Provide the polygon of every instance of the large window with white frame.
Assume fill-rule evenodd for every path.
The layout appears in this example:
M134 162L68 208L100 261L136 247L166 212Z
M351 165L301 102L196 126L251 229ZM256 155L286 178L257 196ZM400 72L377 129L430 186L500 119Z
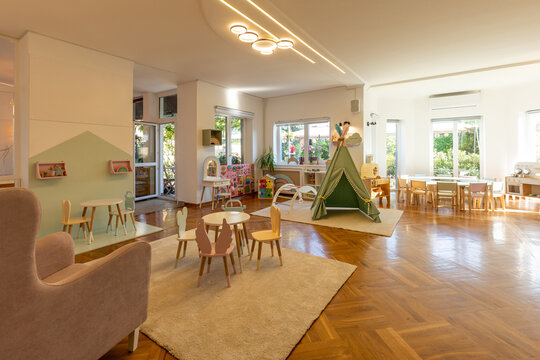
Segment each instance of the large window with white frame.
M386 131L385 135L386 149L386 172L387 176L390 180L391 188L397 188L397 183L396 179L398 175L398 165L399 140L400 121L393 119L388 119L386 123Z
M432 162L432 173L436 176L454 176L481 177L481 129L482 121L480 117L466 117L462 118L440 119L433 119L431 124Z
M242 164L244 161L244 131L245 119L236 116L216 114L215 117L215 130L222 130L222 144L215 147L215 155L219 160L221 165Z
M330 159L330 122L327 118L309 121L284 123L279 123L275 125L276 162L279 164L288 164L292 161L299 164L324 164L325 161ZM297 161L292 160L293 158Z
M531 110L526 113L527 117L527 122L526 126L528 139L526 144L528 152L534 151L534 161L540 162L540 109L535 110Z

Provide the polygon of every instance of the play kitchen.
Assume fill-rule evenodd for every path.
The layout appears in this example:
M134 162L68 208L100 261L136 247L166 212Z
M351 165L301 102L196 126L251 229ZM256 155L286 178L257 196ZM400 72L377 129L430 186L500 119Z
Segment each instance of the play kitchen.
M509 196L540 198L540 163L532 162L522 162L516 164L512 175L505 178L506 188L506 194Z

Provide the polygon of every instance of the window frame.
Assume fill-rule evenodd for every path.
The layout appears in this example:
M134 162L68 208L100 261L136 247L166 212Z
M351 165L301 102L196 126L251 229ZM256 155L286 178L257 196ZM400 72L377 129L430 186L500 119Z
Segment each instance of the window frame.
M452 177L460 177L459 170L459 160L457 155L459 151L459 138L458 125L460 121L474 120L479 122L480 135L478 140L479 160L480 164L478 178L483 178L485 173L484 168L485 163L484 158L485 134L483 117L474 115L475 116L464 116L448 118L432 118L430 122L430 134L429 132L430 139L429 143L430 149L429 148L430 160L430 174L434 177L434 149L433 128L433 124L439 122L450 122L453 126L452 134L453 146L452 152L453 162ZM438 177L444 177L442 174Z
M302 125L304 126L304 151L303 155L304 159L304 163L303 166L313 166L313 164L309 164L309 126L313 124L327 123L329 131L328 130L329 146L329 160L332 156L331 126L331 122L330 118L319 118L313 119L296 121L292 121L278 122L274 123L274 158L277 165L282 166L298 166L301 164L290 164L281 159L282 148L279 129L281 126ZM307 141L308 146L306 146L306 139ZM324 160L320 159L323 161L328 161Z
M527 130L524 137L526 140L525 146L527 150L534 153L534 158L530 158L531 161L540 163L540 143L538 126L540 123L540 109L533 109L525 112L526 118L525 129ZM525 158L530 159L526 155Z
M395 124L396 131L395 132L395 142L396 142L395 146L396 148L394 156L395 156L395 171L394 188L396 189L398 188L397 179L400 175L400 161L399 161L401 154L400 155L401 145L401 125L402 121L399 119L387 119L386 123ZM386 175L388 178L388 169L386 166L386 160L387 162L386 156L388 155L386 152L386 142L388 134L385 128L385 159Z
M175 119L178 115L178 95L175 91L175 93L165 94L159 95L158 98L158 118L161 119ZM169 97L176 97L176 112L174 115L166 116L162 116L162 99L168 98Z
M216 117L220 116L226 118L225 125L226 147L225 145L226 159L226 164L219 164L222 165L232 165L232 140L231 119L233 118L241 120L241 145L240 164L245 163L245 136L246 122L247 118L241 116L237 116L233 115L216 112L214 115L214 129L215 125ZM214 155L216 156L214 148Z

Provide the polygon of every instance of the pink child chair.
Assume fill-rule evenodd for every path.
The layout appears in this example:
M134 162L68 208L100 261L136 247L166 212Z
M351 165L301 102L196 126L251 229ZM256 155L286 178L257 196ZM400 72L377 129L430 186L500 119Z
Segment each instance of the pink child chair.
M236 275L236 270L234 256L232 252L234 248L234 244L232 241L232 231L224 218L219 236L214 244L211 243L208 234L205 229L204 221L200 221L196 230L196 239L200 252L201 259L199 275L197 285L197 287L200 287L200 283L204 270L206 260L208 257L208 268L207 270L209 273L212 257L222 257L223 259L225 271L228 287L231 287L227 256L229 256L233 267L234 272Z

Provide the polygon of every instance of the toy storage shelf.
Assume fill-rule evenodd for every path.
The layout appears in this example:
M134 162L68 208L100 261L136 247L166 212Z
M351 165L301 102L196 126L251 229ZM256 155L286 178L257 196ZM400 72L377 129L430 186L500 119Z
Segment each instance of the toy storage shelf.
M36 162L36 178L43 180L60 178L64 178L68 176L66 169L66 165L65 162ZM57 175L61 173L61 175Z
M123 174L132 173L133 171L130 160L110 160L109 165L109 169L110 173L116 175Z

